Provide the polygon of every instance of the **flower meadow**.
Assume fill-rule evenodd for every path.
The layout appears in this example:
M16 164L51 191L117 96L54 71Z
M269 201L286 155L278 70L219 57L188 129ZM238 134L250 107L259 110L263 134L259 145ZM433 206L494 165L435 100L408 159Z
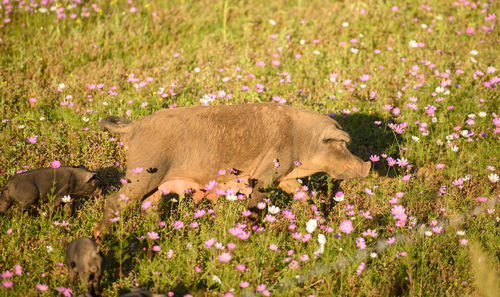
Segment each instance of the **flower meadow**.
M82 165L99 173L103 183L103 194L87 199L65 195L63 203L76 205L72 215L47 203L30 212L9 211L0 216L0 296L74 296L85 291L85 286L71 286L63 263L66 244L78 237L91 236L94 225L101 219L106 198L118 189L125 167L124 144L118 135L102 131L97 122L111 114L137 120L160 109L188 106L266 102L290 105L326 114L337 120L351 136L350 151L373 164L369 178L339 181L322 174L300 179L302 186L289 196L275 187L266 189L267 199L257 206L264 212L255 225L249 224L245 195L231 192L221 193L217 202L203 201L196 205L188 195L184 198L164 193L158 220L148 201L121 211L99 245L106 258L102 296L117 296L135 286L172 296L499 296L500 215L497 204L500 198L500 133L498 1L435 0L421 1L159 1L1 0L0 5L0 186L16 173L37 168ZM228 167L213 174L228 174Z

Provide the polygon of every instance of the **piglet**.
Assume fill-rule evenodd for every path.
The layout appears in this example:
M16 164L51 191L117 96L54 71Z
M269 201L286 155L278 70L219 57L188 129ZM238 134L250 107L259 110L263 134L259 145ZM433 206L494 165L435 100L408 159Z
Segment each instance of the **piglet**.
M17 205L23 210L30 208L35 202L48 202L48 195L55 195L55 206L60 206L62 199L65 195L78 194L91 195L95 193L97 188L96 181L96 173L92 172L80 167L60 167L58 168L43 168L29 171L15 175L8 181L0 197L0 213L7 211L12 204Z
M68 246L66 252L66 262L69 272L69 277L72 284L76 286L78 276L83 287L86 285L89 295L94 296L101 293L99 283L102 275L104 263L104 258L97 244L91 238L79 238L72 241Z

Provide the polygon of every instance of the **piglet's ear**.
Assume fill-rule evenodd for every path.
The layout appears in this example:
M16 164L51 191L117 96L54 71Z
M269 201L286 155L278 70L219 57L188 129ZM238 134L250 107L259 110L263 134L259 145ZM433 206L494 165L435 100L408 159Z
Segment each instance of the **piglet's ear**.
M325 143L332 141L343 141L348 143L352 140L351 139L348 133L342 130L335 127L329 127L324 130L324 132L322 136L322 141Z
M87 183L95 179L96 177L96 173L90 172L89 172L84 175L84 179L85 183Z

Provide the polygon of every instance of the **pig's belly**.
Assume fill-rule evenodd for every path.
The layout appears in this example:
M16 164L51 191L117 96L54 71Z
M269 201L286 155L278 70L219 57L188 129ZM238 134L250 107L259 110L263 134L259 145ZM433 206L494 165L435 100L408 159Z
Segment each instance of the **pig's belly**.
M206 183L200 183L190 178L176 177L171 177L161 183L158 187L159 191L164 194L175 193L181 196L184 196L186 192L191 192L194 202L197 203L204 198L211 200L216 200L218 197L218 193L228 191L232 191L235 193L239 193L249 195L252 193L252 188L248 182L248 179L238 179L218 182L218 184L212 189L208 190L204 187Z

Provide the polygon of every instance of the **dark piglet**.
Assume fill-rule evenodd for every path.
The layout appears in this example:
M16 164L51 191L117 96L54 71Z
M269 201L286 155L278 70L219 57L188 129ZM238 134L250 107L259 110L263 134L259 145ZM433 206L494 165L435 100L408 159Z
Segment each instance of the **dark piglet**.
M86 294L90 294L90 296L94 296L100 294L101 290L99 284L103 271L104 261L104 257L100 251L99 247L91 238L79 238L72 241L68 246L66 252L66 264L68 268L70 281L75 286L79 277L82 286L86 286L88 291Z
M48 202L48 195L55 195L55 206L60 206L62 197L66 195L77 194L91 195L95 193L97 188L96 181L96 174L84 168L76 167L61 167L59 168L43 168L29 171L15 175L8 181L0 197L0 213L7 211L11 205L16 205L23 210L27 209L38 202Z

